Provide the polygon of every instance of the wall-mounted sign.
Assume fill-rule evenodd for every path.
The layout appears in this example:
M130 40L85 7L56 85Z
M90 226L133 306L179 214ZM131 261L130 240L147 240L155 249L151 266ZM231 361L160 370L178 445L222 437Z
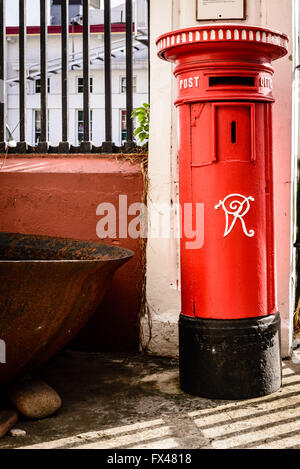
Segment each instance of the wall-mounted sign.
M196 0L197 4L197 20L208 20L241 19L245 19L245 0Z

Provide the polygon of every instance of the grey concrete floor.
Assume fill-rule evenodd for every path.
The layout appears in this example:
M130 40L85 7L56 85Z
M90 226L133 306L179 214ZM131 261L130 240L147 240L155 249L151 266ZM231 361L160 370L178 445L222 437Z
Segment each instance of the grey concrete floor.
M66 351L57 356L40 371L39 375L59 392L63 400L63 406L57 414L49 418L35 421L28 421L20 419L15 428L26 429L26 436L20 437L5 436L0 442L0 448L73 449L242 449L250 448L300 449L300 352L295 352L293 360L283 361L283 386L279 391L266 397L242 401L217 401L190 396L181 392L178 382L178 362L174 359L148 357L139 355L113 354L92 354Z

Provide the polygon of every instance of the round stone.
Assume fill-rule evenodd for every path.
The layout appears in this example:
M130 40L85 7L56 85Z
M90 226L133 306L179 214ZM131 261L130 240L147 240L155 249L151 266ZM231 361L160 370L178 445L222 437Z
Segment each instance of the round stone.
M52 415L59 410L62 404L62 400L58 394L53 388L43 381L38 379L24 379L11 384L8 389L8 395L12 403L19 411L22 415L28 418L37 419L48 417Z

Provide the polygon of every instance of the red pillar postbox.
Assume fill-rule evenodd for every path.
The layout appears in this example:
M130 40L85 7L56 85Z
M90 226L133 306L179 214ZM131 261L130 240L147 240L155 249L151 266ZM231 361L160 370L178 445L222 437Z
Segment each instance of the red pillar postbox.
M272 79L274 71L270 62L287 54L288 36L272 30L235 24L216 25L212 24L170 32L159 37L157 43L159 57L176 64L175 72L178 82L178 96L176 101L179 117L179 182L180 202L184 226L185 204L204 203L204 244L195 250L183 230L181 241L181 257L182 309L179 322L179 359L181 388L186 392L209 398L238 399L262 396L278 390L281 385L280 318L276 305L274 250L272 132Z

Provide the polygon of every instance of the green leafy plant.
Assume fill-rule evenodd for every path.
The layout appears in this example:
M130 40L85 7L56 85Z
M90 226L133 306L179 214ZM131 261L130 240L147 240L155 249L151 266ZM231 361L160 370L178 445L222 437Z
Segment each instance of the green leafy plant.
M133 119L137 118L137 127L134 133L134 136L139 138L140 142L142 143L142 147L146 149L148 148L149 134L150 109L150 105L149 103L145 103L140 107L139 107L134 111L132 113L131 118Z

